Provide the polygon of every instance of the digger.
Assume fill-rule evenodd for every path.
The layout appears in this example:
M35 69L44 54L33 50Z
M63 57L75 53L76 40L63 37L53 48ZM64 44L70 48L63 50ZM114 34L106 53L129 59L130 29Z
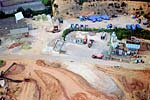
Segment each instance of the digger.
M2 81L3 79L6 85L6 80L9 81L19 83L24 81L22 80L16 80L6 77L6 75L9 71L14 65L17 65L17 63L14 63L4 71L1 71L0 76L0 80ZM0 84L1 87L4 85Z

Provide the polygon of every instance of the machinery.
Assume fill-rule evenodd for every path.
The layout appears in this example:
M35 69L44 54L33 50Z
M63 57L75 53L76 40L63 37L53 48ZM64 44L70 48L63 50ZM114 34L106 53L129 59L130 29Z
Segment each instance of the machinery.
M86 44L87 42L87 35L85 35L83 40L83 44Z
M60 32L60 29L59 31L58 26L54 26L52 32L55 33Z
M93 53L92 58L97 59L101 59L105 56L104 55L100 54L94 54Z
M14 65L17 65L17 63L13 63L9 68L4 71L1 71L0 75L0 79L1 81L4 80L2 81L6 83L6 79L8 81L19 83L24 81L22 80L16 80L6 77L6 75L9 71ZM0 85L2 86L1 83Z
M134 63L138 64L139 63L144 63L144 61L140 58L138 58L134 60Z
M88 47L91 48L93 44L94 40L90 39L92 40L89 40Z

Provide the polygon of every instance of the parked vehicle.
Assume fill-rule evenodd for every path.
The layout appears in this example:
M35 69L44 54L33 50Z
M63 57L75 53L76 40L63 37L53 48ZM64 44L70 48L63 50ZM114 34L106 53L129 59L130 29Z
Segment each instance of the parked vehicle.
M104 40L106 37L106 33L102 33L101 38L101 40Z
M87 35L85 35L83 40L83 44L86 44L87 42Z
M94 40L89 40L88 47L91 48L93 44Z
M59 31L58 26L54 26L53 30L51 31L54 33L60 32L60 29Z
M134 63L138 64L139 63L144 63L144 61L140 58L136 58L138 59L134 60Z
M93 54L92 57L94 59L102 59L104 56L105 55L99 54Z

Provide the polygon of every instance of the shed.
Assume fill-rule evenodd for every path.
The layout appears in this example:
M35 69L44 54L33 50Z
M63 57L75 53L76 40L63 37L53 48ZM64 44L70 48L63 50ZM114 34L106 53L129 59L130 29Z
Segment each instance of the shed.
M27 28L17 28L19 29L14 29L10 30L10 34L9 35L24 36L27 37L29 36L29 29Z
M133 41L129 40L127 40L126 43L126 48L128 48L130 50L136 50L140 49L140 42Z

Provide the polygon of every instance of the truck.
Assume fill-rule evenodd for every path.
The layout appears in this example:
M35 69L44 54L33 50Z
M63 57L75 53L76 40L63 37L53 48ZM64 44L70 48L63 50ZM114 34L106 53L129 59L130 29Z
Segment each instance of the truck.
M91 48L93 44L94 40L90 39L88 45L89 48Z

